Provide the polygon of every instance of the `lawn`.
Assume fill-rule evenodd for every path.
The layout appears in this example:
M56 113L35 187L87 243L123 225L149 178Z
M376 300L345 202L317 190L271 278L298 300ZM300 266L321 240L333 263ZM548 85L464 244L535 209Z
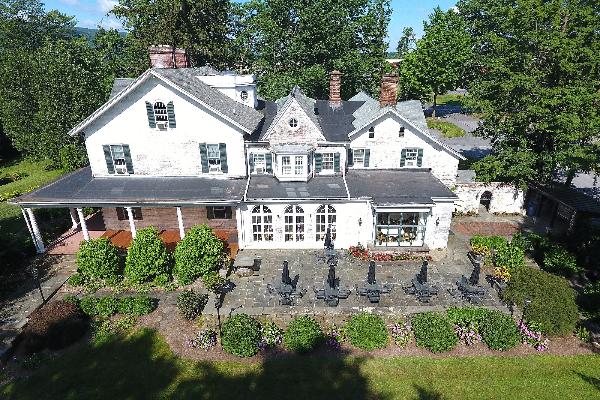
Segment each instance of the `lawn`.
M441 132L444 137L449 138L463 137L467 133L463 129L450 122L435 118L427 118L427 124L428 128L437 130Z
M398 358L365 358L319 355L280 357L260 362L202 362L183 360L174 355L164 340L151 330L140 330L126 339L117 339L101 345L80 345L69 350L62 356L44 363L31 377L13 382L0 389L0 397L10 399L256 399L489 399L585 399L600 398L600 358L596 356L553 356L450 358L439 359L410 357Z
M464 107L463 101L464 103L464 95L460 94L444 94L437 96L436 101L437 105L455 106L459 106ZM431 103L433 103L433 96L430 96L429 101Z

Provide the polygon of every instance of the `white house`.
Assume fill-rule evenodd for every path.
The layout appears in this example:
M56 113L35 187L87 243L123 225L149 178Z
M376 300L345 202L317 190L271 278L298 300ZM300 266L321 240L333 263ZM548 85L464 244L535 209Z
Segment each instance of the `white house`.
M449 189L455 185L460 154L435 138L428 130L420 103L416 101L396 102L396 77L384 75L380 100L361 92L346 101L340 98L341 72L331 72L329 100L311 99L297 86L285 97L273 102L257 100L255 76L216 71L210 68L152 68L135 79L117 79L110 100L69 132L84 138L90 165L47 186L13 200L24 208L25 217L40 251L44 249L31 207L69 207L76 222L80 222L85 238L90 228L82 218L82 207L101 207L100 229L136 231L140 227L152 225L165 230L178 230L182 238L185 230L200 223L206 223L231 244L244 248L321 248L327 228L331 229L337 247L345 248L358 243L384 249L426 250L446 247L451 218L457 196ZM180 59L164 60L154 53L151 58L156 65L176 66ZM163 52L163 56L169 57L175 53Z

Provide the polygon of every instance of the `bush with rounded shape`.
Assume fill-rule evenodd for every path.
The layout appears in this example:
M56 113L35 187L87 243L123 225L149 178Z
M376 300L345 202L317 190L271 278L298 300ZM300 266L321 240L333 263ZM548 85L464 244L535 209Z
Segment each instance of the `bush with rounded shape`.
M177 306L180 313L185 319L192 320L199 316L202 312L208 300L208 295L195 292L195 291L190 289L182 292L177 298Z
M216 271L218 264L223 258L224 244L207 225L200 225L192 228L177 245L174 253L175 265L173 273L181 284L190 284L198 278L212 271Z
M531 268L523 268L512 277L503 293L503 300L516 304L522 311L524 307L524 301L527 297L532 302L524 310L524 317L526 321L538 323L545 334L552 336L563 336L570 335L574 330L579 317L575 292L566 279L543 271Z
M23 340L25 352L31 354L46 348L54 350L63 348L75 342L84 334L87 329L87 321L85 316L77 305L72 302L64 301L56 301L47 304L38 310L34 311L30 316L27 324L23 330Z
M416 341L417 346L425 348L434 353L437 353L451 350L458 344L458 339L453 326L445 315L437 312L426 312L413 315L411 319L411 325Z
M157 303L157 299L152 298L146 295L139 295L137 296L128 296L119 298L118 311L120 314L129 315L139 316L148 314L156 309Z
M169 273L170 259L171 258L164 244L160 238L158 230L153 227L147 227L137 231L136 237L128 250L125 267L125 276L134 283L142 283L153 279L160 275Z
M121 271L121 258L118 249L106 238L99 238L86 241L82 241L77 256L77 264L79 273L84 277L97 278L115 278Z
M382 317L377 315L376 315L363 312L352 316L346 325L346 331L351 344L354 346L364 350L370 350L383 348L387 346L389 338L386 325Z
M286 348L298 353L304 353L309 351L316 347L322 340L324 336L320 327L316 321L311 316L298 316L293 319L285 332L283 341Z
M499 311L490 311L480 327L480 331L483 340L490 349L503 351L515 347L520 341L521 335L512 317Z
M224 350L229 353L241 357L249 357L255 355L259 350L259 346L262 331L260 323L253 318L245 314L237 314L232 316L223 324L222 331L221 344Z
M227 279L219 275L219 273L214 271L210 271L202 277L202 281L206 289L214 293L220 293L222 288L227 283Z

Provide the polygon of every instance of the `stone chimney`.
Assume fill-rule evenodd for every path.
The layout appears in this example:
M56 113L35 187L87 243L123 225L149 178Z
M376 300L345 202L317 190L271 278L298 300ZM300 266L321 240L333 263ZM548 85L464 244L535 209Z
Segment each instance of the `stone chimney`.
M152 68L187 68L189 65L185 49L175 48L170 45L159 45L157 46L150 46L148 50Z
M382 78L381 86L380 101L380 107L391 106L395 106L397 103L397 92L398 76L394 74L384 74Z
M329 90L329 100L331 103L340 104L342 100L341 95L341 78L342 74L339 70L335 70L330 73Z

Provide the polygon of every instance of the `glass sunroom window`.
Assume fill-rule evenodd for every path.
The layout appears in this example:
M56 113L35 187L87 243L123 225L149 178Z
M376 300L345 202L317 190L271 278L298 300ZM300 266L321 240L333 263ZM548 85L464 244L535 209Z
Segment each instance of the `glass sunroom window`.
M376 236L376 245L387 247L412 246L423 246L427 217L427 213L421 212L385 212L381 213L377 213Z

